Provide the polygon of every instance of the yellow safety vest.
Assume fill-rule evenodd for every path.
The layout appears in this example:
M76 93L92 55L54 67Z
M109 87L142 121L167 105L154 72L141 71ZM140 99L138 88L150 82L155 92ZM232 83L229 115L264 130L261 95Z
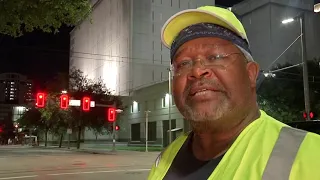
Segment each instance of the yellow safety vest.
M265 112L261 111L261 116L244 129L230 148L223 157L208 179L211 180L272 180L320 180L320 136L316 134L292 128L268 116ZM162 180L165 176L179 150L187 138L188 133L179 137L164 150L158 157L150 172L148 180Z

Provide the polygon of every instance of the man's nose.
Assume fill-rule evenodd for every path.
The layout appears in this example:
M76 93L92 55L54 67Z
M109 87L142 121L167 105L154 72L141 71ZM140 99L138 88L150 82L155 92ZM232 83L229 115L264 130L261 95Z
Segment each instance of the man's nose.
M212 76L213 73L211 69L202 64L201 61L196 61L196 62L193 66L189 75L188 74L188 79L190 80L197 79L205 77L209 77Z

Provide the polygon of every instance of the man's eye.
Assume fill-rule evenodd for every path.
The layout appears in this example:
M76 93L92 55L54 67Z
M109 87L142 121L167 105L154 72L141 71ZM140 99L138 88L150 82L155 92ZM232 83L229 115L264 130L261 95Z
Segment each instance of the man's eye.
M186 66L190 64L190 61L184 61L180 62L177 66L177 68L180 68Z

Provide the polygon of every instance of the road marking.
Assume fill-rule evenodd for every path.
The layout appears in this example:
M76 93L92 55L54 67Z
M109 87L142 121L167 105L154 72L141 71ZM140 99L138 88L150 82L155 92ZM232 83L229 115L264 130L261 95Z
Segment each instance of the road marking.
M89 174L104 173L108 173L125 172L135 172L150 171L150 169L130 169L126 170L116 170L100 171L96 171L80 172L75 172L65 173L49 174L45 174L48 176L57 176L70 175L85 174ZM29 176L22 176L10 177L6 177L0 178L0 180L5 180L18 179L31 178L38 177L38 175L31 175Z
M122 172L135 172L150 171L150 169L131 169L127 170L115 170L101 171L97 171L81 172L74 172L66 173L50 174L46 174L49 176L55 176L68 175L83 174L88 174L103 173L107 173Z
M5 180L14 179L18 179L29 178L33 178L39 176L37 175L34 175L30 176L23 176L9 177L0 178L0 180Z

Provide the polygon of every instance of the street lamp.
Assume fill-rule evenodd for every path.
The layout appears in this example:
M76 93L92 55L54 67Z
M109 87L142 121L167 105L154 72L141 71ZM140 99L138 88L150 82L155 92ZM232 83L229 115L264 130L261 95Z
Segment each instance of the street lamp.
M148 152L148 121L149 113L152 112L148 110L146 111L145 112L146 117L144 118L146 118L145 123L145 136L146 140L145 144L146 148L145 146L145 151Z
M169 98L167 99L169 99L168 104L169 102L168 107L168 111L169 127L169 145L172 141L172 135L171 128L172 130L171 119L171 110L172 98L171 79L172 77L171 72L171 68L168 68L168 80L169 78L168 84L168 88L169 86L168 91L169 91L168 94Z
M310 106L309 91L308 72L307 62L306 57L306 53L305 34L305 24L304 13L301 13L295 17L286 19L281 22L284 24L286 24L294 21L299 20L300 24L300 30L301 50L301 54L303 70L303 78L304 92L305 108L305 112L308 114L310 114ZM310 120L310 118L308 115L307 120Z

